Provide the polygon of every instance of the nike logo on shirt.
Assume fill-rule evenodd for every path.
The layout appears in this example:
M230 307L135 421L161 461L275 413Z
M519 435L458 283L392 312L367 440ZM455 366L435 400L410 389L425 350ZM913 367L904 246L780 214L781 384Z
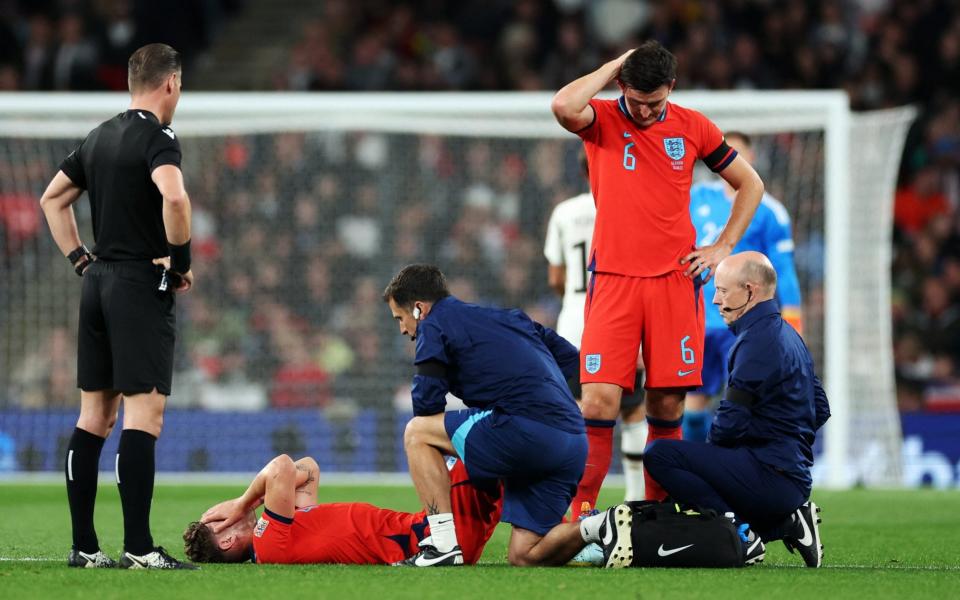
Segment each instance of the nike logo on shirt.
M691 374L695 372L695 369L694 369L686 371L680 370L677 371L677 375L681 377L683 377Z

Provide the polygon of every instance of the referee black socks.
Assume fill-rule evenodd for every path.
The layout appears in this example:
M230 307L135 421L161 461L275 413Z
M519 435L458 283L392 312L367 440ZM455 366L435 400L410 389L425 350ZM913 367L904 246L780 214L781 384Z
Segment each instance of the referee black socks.
M96 498L99 460L105 439L79 428L75 428L68 445L65 461L65 471L67 492L72 524L73 548L84 553L91 554L100 550L94 526L94 510Z
M155 465L155 450L156 438L147 432L131 429L124 429L121 435L116 462L116 475L122 506L124 522L124 551L140 556L152 552L154 548L149 525L149 518L154 485Z

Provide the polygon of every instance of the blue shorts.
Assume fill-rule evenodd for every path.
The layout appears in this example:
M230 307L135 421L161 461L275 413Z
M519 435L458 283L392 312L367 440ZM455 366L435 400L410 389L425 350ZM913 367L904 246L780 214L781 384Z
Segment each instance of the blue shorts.
M560 523L568 508L584 471L587 453L586 433L570 433L527 418L481 409L466 409L445 413L445 428L471 479L498 479L504 483L503 508L501 521L543 535Z
M702 386L690 392L708 396L712 396L721 392L726 384L728 375L727 368L727 356L736 338L728 328L706 328L703 356L702 379Z

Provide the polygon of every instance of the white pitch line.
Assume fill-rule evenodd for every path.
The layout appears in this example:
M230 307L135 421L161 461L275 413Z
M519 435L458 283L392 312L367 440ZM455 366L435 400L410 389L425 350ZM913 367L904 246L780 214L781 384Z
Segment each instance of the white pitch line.
M0 557L0 562L57 562L62 559L49 558L29 557L15 558L11 557Z

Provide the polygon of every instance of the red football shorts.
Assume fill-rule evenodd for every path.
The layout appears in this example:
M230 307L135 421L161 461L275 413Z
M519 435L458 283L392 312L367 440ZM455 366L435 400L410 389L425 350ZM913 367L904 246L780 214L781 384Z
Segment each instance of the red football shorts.
M700 281L686 277L680 270L656 277L636 277L600 272L592 275L585 305L585 323L581 346L581 383L610 383L618 385L629 393L634 387L637 354L641 349L646 371L646 388L694 387L701 385L701 371L704 340L704 308Z

